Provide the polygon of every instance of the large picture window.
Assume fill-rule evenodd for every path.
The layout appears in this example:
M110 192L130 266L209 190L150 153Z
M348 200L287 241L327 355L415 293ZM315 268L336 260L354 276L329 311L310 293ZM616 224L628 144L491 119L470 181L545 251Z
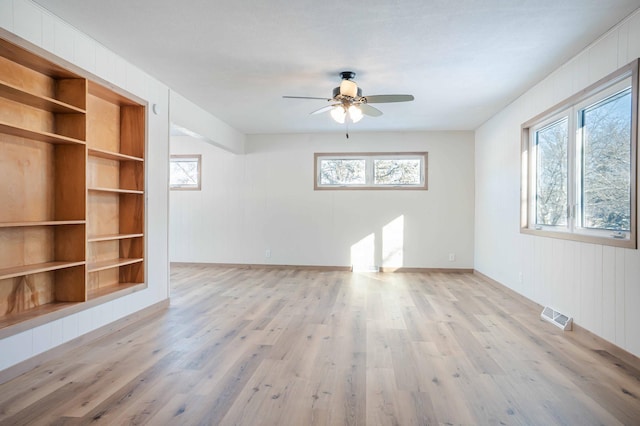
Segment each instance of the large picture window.
M638 88L638 65L636 61L523 125L522 158L523 158L522 204L521 232L596 243L636 248L636 191Z
M364 154L352 153L318 153L314 155L315 165L315 189L427 189L427 152L419 153L368 153Z

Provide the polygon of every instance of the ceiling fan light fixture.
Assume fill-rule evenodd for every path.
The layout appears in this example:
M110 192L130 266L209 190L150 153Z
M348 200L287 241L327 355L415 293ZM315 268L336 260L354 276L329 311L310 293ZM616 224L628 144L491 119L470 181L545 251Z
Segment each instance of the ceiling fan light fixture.
M361 109L354 105L351 105L348 109L348 113L350 118L353 123L357 123L358 122L363 118L363 114L361 110Z
M341 82L340 87L340 93L341 95L350 97L354 98L358 96L358 89L357 85L354 81L350 80L343 79Z
M340 124L344 124L345 122L346 116L346 112L343 106L339 105L339 106L334 107L330 112L331 117L338 123Z

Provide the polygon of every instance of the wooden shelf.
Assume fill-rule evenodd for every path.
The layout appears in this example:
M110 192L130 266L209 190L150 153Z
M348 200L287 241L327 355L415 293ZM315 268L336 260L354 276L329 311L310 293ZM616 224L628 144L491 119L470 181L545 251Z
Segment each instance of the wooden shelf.
M84 114L86 110L65 103L49 97L37 95L26 91L18 87L6 82L0 81L0 96L5 98L43 110L55 113L80 113Z
M120 193L125 194L144 194L144 191L140 190L114 189L116 188L105 188L92 187L88 188L89 191L98 192Z
M0 228L17 227L47 226L73 225L82 225L86 224L86 220L69 220L65 221L42 221L20 222L8 222L0 223Z
M112 160L121 161L133 161L144 162L143 158L136 157L123 154L100 149L92 148L88 148L88 155Z
M118 259L96 262L88 264L88 273L95 272L115 268L132 264L143 262L144 258L118 258Z
M80 140L68 137L47 132L29 130L21 127L17 127L6 123L0 122L0 133L3 133L15 136L26 138L43 142L58 144L74 144L85 145L85 142Z
M0 280L33 274L80 266L84 265L86 261L78 261L74 262L64 261L52 261L54 262L49 262L6 268L0 269Z
M114 241L115 240L127 239L143 237L145 235L141 233L135 234L120 234L98 235L88 237L88 242Z
M116 296L116 293L132 293L138 290L146 288L146 285L143 283L120 283L92 290L87 291L87 299L92 300L98 298L109 296Z
M67 309L73 306L77 306L78 302L52 302L35 307L22 312L9 314L0 317L0 338L8 337L2 333L6 327L25 324L28 325L27 321L35 321L46 316L62 310Z

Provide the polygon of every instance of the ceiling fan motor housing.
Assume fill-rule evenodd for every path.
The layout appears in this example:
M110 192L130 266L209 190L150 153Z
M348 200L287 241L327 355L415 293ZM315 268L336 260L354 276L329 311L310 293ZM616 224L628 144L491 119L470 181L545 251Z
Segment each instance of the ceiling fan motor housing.
M333 98L335 98L339 96L339 95L343 95L343 93L341 93L341 87L337 87L333 89ZM361 88L358 87L356 97L360 97L362 96L362 92Z

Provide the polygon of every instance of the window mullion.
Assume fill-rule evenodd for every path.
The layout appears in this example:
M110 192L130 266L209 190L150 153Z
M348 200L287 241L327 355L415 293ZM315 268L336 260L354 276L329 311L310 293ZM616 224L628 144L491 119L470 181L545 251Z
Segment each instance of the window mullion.
M578 195L579 193L578 188L580 172L580 152L579 145L581 140L580 131L580 126L576 109L572 108L569 112L569 128L567 145L567 180L567 201L569 213L567 220L567 227L570 232L574 232L577 225L577 219L579 214L578 209Z
M536 133L532 130L529 134L529 168L528 177L529 208L528 215L529 215L528 224L536 225L537 199L537 148Z

